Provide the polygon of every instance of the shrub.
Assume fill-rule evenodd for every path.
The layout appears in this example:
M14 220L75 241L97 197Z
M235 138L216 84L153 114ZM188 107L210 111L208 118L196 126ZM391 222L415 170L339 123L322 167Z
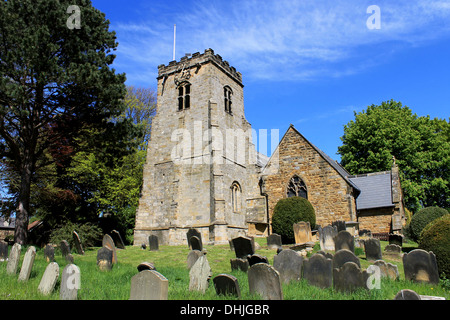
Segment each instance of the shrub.
M420 236L419 243L419 248L428 251L432 251L436 256L439 273L442 277L443 274L445 278L450 278L450 213L443 216L434 220L427 225L423 230Z
M54 244L59 245L62 240L66 240L73 249L75 244L73 240L73 231L77 232L80 238L81 243L84 248L89 247L98 246L102 240L103 234L100 228L94 224L90 223L76 223L68 222L59 228L53 230L50 237L50 242Z
M418 241L421 233L427 224L438 218L448 214L447 210L437 207L428 207L420 210L412 216L411 221L409 227L409 234L413 241Z
M274 212L272 218L272 224L273 232L281 235L284 243L293 243L294 239L293 224L297 223L301 221L310 222L311 228L315 228L316 218L314 209L311 204L307 199L300 197L290 197L278 201L274 209Z

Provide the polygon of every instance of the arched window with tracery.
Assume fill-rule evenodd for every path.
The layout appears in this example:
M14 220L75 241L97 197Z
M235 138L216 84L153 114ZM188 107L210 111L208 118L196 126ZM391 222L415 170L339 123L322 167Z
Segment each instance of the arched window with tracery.
M241 210L241 195L242 191L240 186L238 182L234 181L231 187L231 189L232 209L234 213L239 213Z
M302 197L306 199L308 198L307 193L307 188L305 184L301 178L296 175L290 179L290 180L287 187L287 197L291 197L296 196Z

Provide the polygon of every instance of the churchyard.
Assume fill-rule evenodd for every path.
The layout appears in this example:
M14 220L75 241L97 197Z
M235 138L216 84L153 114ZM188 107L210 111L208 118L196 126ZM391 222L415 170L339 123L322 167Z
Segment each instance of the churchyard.
M108 235L103 238L103 248L85 248L77 246L69 248L62 244L44 248L24 247L17 251L9 245L8 260L0 261L0 300L58 300L63 299L96 300L162 299L177 300L254 300L267 299L300 300L393 300L401 290L408 289L414 291L423 298L435 296L450 299L449 286L429 275L426 283L408 280L401 254L410 252L416 249L416 243L404 243L400 254L389 252L390 246L388 241L378 241L384 266L389 265L397 270L397 274L377 278L369 272L377 257L369 259L364 248L355 241L354 254L348 249L338 250L339 254L330 249L320 253L321 247L319 241L311 241L302 249L294 245L283 245L281 250L265 238L255 238L251 246L246 239L235 239L228 245L203 245L198 237L192 236L190 242L192 247L156 245L154 238L145 246L127 246L122 249ZM330 270L331 279L317 278L320 262ZM358 287L361 278L365 284L371 275L372 288ZM347 269L355 273L356 277L346 275ZM19 257L14 263L14 253ZM410 292L404 291L405 296Z

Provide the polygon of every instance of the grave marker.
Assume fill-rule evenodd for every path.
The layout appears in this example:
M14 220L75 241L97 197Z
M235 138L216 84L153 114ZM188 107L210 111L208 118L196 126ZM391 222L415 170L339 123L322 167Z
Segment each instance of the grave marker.
M113 238L116 248L122 249L126 249L125 245L120 234L117 230L112 230L111 233L111 237Z
M168 279L158 272L154 270L143 270L131 278L130 300L168 300Z
M149 250L152 251L158 251L159 249L159 241L157 236L155 235L150 235L148 239L149 241Z
M201 233L197 230L193 228L189 228L189 229L186 234L187 237L188 247L191 248L190 239L193 236L195 236L199 238L201 243L202 240Z
M333 285L336 290L342 292L353 292L359 288L363 288L367 289L367 280L369 276L366 270L362 271L356 263L352 262L347 262L340 268L333 268Z
M288 283L291 281L299 281L301 278L303 261L303 257L299 255L296 251L288 249L284 249L278 254L274 256L273 267L279 272L281 279L282 283Z
M252 243L252 239L245 237L240 236L236 238L232 239L232 241L235 252L237 258L246 259L248 255L253 255L254 253L254 247Z
M269 263L267 257L258 254L254 254L250 256L247 256L247 259L250 267L255 264L258 263Z
M204 293L208 287L208 282L212 274L210 266L206 257L206 255L203 255L197 259L197 260L190 270L189 275L190 276L189 289L190 291L195 290Z
M190 242L190 247L192 250L196 250L201 251L203 250L202 245L202 243L199 237L195 236L191 236L189 240Z
M81 287L81 276L80 269L74 264L69 264L65 266L62 272L61 282L60 287L60 300L77 300L78 291Z
M17 243L15 243L12 247L11 251L9 255L7 266L6 271L7 269L7 274L16 274L20 258L21 249L21 245Z
M53 262L54 260L54 246L50 243L46 245L44 251L44 256L47 262Z
M274 233L267 237L267 243L268 249L278 249L282 247L282 244L281 235Z
M117 253L113 238L107 234L105 234L102 240L102 246L107 248L112 251L112 264L116 264L117 262Z
M324 288L328 288L332 286L333 272L332 264L332 260L328 258L324 255L319 253L317 253L308 259L305 259L303 263L303 278L307 280L309 284L317 287Z
M2 240L0 240L0 262L8 260L8 243Z
M59 267L57 263L56 262L52 262L48 264L42 277L40 283L38 287L38 291L42 293L44 295L48 295L53 291L59 276Z
M346 249L342 249L335 253L332 260L333 262L333 269L336 268L340 268L347 262L353 262L358 265L359 268L360 266L360 261L358 257L352 252Z
M312 241L312 236L311 231L310 224L311 223L302 221L297 223L293 225L295 241L296 244L301 244Z
M112 269L113 262L113 251L107 247L103 247L98 250L97 257L97 264L98 266L101 271L107 271Z
M36 249L34 246L30 246L27 250L24 257L18 279L18 281L28 281L30 276L31 272L34 262L36 254Z
M84 252L81 241L77 232L75 231L73 231L73 239L75 244L75 248L76 248L78 254L83 255L84 255Z
M205 255L200 251L196 250L192 250L188 253L187 260L187 268L190 270L194 264L195 264L199 257L200 257L203 255Z
M272 266L268 264L264 263L258 263L249 268L248 273L248 281L250 294L260 294L263 300L283 300L283 295L281 282L279 272Z
M231 269L232 270L239 270L245 272L247 272L249 267L249 263L248 259L236 258L234 259L230 259Z
M371 239L364 240L364 248L367 260L373 260L373 261L382 259L380 240L375 238L369 238Z
M140 272L144 270L156 270L156 269L153 263L147 262L144 262L140 263L137 267L138 271Z
M322 250L332 251L336 249L335 248L334 238L337 234L337 228L338 227L329 225L323 228L319 227L319 239L321 251Z
M418 282L422 282L435 284L439 284L439 276L437 264L435 254L421 249L414 249L408 253L403 255L403 263L404 267L405 279Z
M60 244L61 253L63 257L66 257L71 252L69 243L67 242L69 241L63 240L62 240Z
M354 252L354 238L348 231L342 230L344 231L339 231L338 233L333 239L335 243L335 252L336 252L342 249L346 249L352 251L350 252Z
M214 278L213 281L214 285L217 295L229 295L236 296L239 300L241 297L240 289L237 278L231 275L225 274L220 274Z

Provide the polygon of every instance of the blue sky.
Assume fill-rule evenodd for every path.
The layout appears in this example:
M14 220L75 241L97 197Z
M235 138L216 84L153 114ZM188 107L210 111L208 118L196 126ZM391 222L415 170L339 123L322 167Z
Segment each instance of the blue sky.
M400 101L418 115L450 119L450 0L398 0L392 1L366 0L304 0L300 1L266 0L203 0L195 1L93 0L93 5L105 13L111 24L110 29L116 31L119 44L114 65L115 70L127 73L127 85L156 88L157 65L171 62L173 49L173 27L176 23L176 61L186 53L202 52L210 47L243 74L245 111L247 119L254 129L280 129L280 138L291 124L313 143L337 161L341 158L336 154L345 124L354 119L354 111L359 112L368 106L392 99ZM380 22L379 29L369 29L368 22ZM375 4L379 9L379 17L367 8Z

